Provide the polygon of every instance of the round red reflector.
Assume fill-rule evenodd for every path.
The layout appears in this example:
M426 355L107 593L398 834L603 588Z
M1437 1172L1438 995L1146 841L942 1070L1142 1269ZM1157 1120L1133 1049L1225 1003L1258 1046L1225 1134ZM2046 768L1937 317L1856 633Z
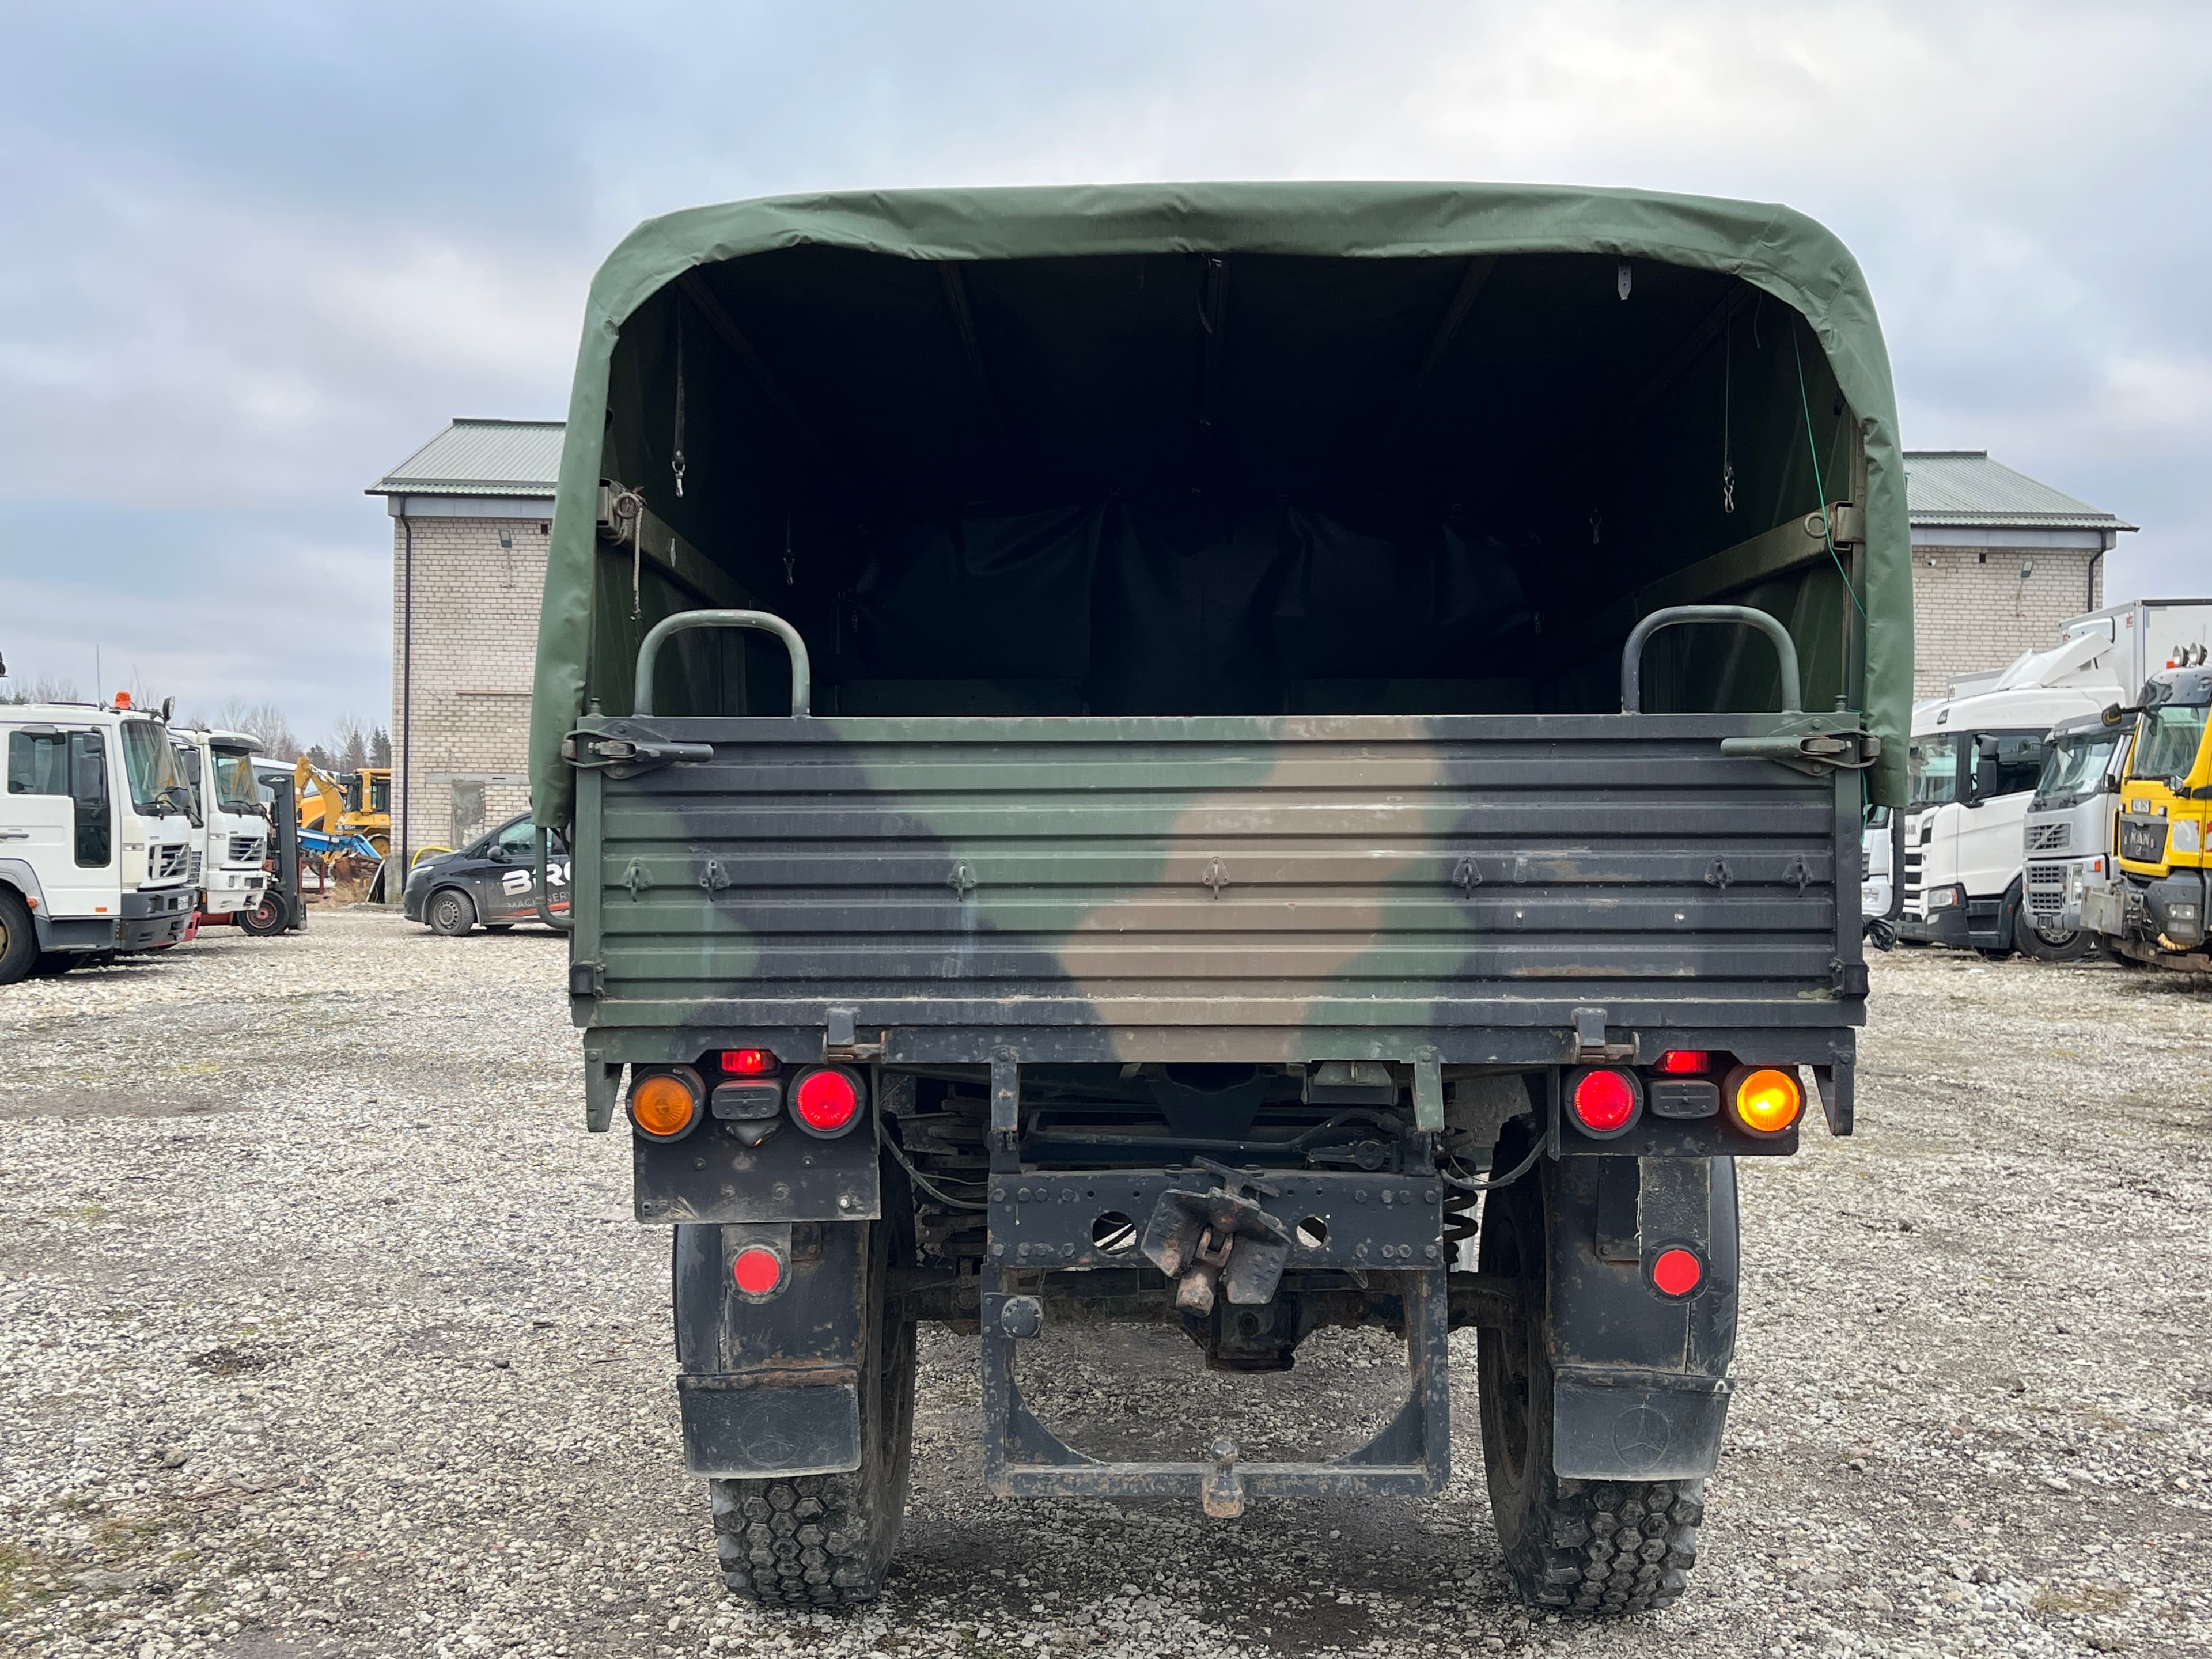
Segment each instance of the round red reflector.
M739 1290L748 1295L763 1295L775 1289L781 1279L781 1263L771 1250L758 1246L742 1250L733 1264L733 1278Z
M1578 1121L1591 1130L1601 1133L1620 1129L1628 1123L1635 1111L1636 1099L1633 1085L1620 1072L1599 1070L1589 1073L1577 1084L1573 1096L1573 1108Z
M847 1127L857 1115L860 1101L854 1082L841 1071L825 1069L811 1072L799 1081L793 1097L795 1114L805 1127L819 1133L831 1133Z
M775 1057L771 1052L758 1048L742 1048L721 1052L721 1066L726 1073L738 1075L760 1075L774 1072L778 1065Z
M1671 1248L1662 1252L1652 1266L1652 1283L1662 1294L1675 1297L1686 1297L1695 1290L1702 1279L1702 1265L1696 1255L1686 1249Z

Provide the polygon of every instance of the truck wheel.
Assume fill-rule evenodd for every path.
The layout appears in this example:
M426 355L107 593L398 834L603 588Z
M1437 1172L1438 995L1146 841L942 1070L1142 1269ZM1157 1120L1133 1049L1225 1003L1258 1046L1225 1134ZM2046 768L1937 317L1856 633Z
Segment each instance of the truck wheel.
M2036 927L2025 906L2015 915L2014 939L2018 952L2033 959L2048 962L2065 962L2079 960L2089 955L2095 945L2095 937L2084 928L2057 934L2046 934Z
M426 921L432 932L447 937L461 937L471 932L476 922L475 908L467 895L457 889L448 887L432 894L426 908Z
M27 906L12 889L0 888L0 986L17 982L31 972L40 956L36 934Z
M1531 1316L1512 1332L1481 1328L1477 1340L1480 1407L1486 1470L1494 1520L1510 1575L1522 1595L1530 1602L1607 1616L1668 1607L1683 1592L1695 1562L1705 1481L1591 1481L1559 1478L1553 1469L1553 1375L1544 1305L1543 1189L1534 1174L1487 1196L1479 1236L1479 1269L1518 1278Z
M915 1381L915 1325L912 1320L892 1321L885 1313L884 1292L887 1227L872 1225L871 1324L863 1362L860 1406L861 1464L852 1473L757 1480L708 1480L719 1557L728 1590L765 1605L848 1606L871 1601L879 1594L899 1540L908 1487Z

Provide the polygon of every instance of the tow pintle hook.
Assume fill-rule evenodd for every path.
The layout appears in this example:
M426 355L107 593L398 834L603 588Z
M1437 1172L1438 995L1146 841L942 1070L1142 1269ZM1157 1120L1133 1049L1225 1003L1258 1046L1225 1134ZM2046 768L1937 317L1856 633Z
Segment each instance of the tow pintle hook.
M1178 1280L1176 1302L1178 1310L1203 1316L1212 1311L1218 1288L1224 1288L1231 1304L1260 1305L1273 1300L1286 1262L1291 1237L1284 1223L1261 1208L1258 1195L1274 1197L1279 1190L1252 1173L1200 1158L1193 1175L1210 1170L1218 1180L1205 1190L1175 1186L1162 1194L1148 1222L1141 1244L1142 1252L1168 1279Z

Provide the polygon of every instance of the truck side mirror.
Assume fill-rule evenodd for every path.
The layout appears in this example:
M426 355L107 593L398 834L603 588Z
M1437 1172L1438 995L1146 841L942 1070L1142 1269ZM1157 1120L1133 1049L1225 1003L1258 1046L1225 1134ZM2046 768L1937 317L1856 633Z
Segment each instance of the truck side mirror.
M1972 779L1970 805L1978 805L1980 801L1997 793L1999 741L1996 736L1984 734L1976 738Z
M76 804L89 810L105 809L107 795L104 745L97 733L82 733L71 744L70 794Z

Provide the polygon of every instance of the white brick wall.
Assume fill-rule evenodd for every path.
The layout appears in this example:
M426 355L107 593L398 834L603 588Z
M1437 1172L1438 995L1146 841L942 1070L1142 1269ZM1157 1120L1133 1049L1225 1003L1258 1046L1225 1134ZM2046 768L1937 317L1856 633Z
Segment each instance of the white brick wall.
M453 791L449 784L428 782L430 774L479 773L520 775L526 772L528 723L539 611L547 556L549 520L420 516L394 522L392 720L395 750L395 837L412 849L453 844ZM483 789L483 828L528 808L526 788L496 785ZM412 524L412 665L407 663L407 539ZM396 822L404 811L404 837Z
M1940 548L1915 545L1912 550L1915 614L1915 700L1942 696L1952 676L2001 668L2027 650L2055 645L2064 621L2103 605L2103 558L2085 550ZM2095 592L2090 591L2090 562L2095 557ZM2023 580L2020 572L2032 561L2033 574Z

